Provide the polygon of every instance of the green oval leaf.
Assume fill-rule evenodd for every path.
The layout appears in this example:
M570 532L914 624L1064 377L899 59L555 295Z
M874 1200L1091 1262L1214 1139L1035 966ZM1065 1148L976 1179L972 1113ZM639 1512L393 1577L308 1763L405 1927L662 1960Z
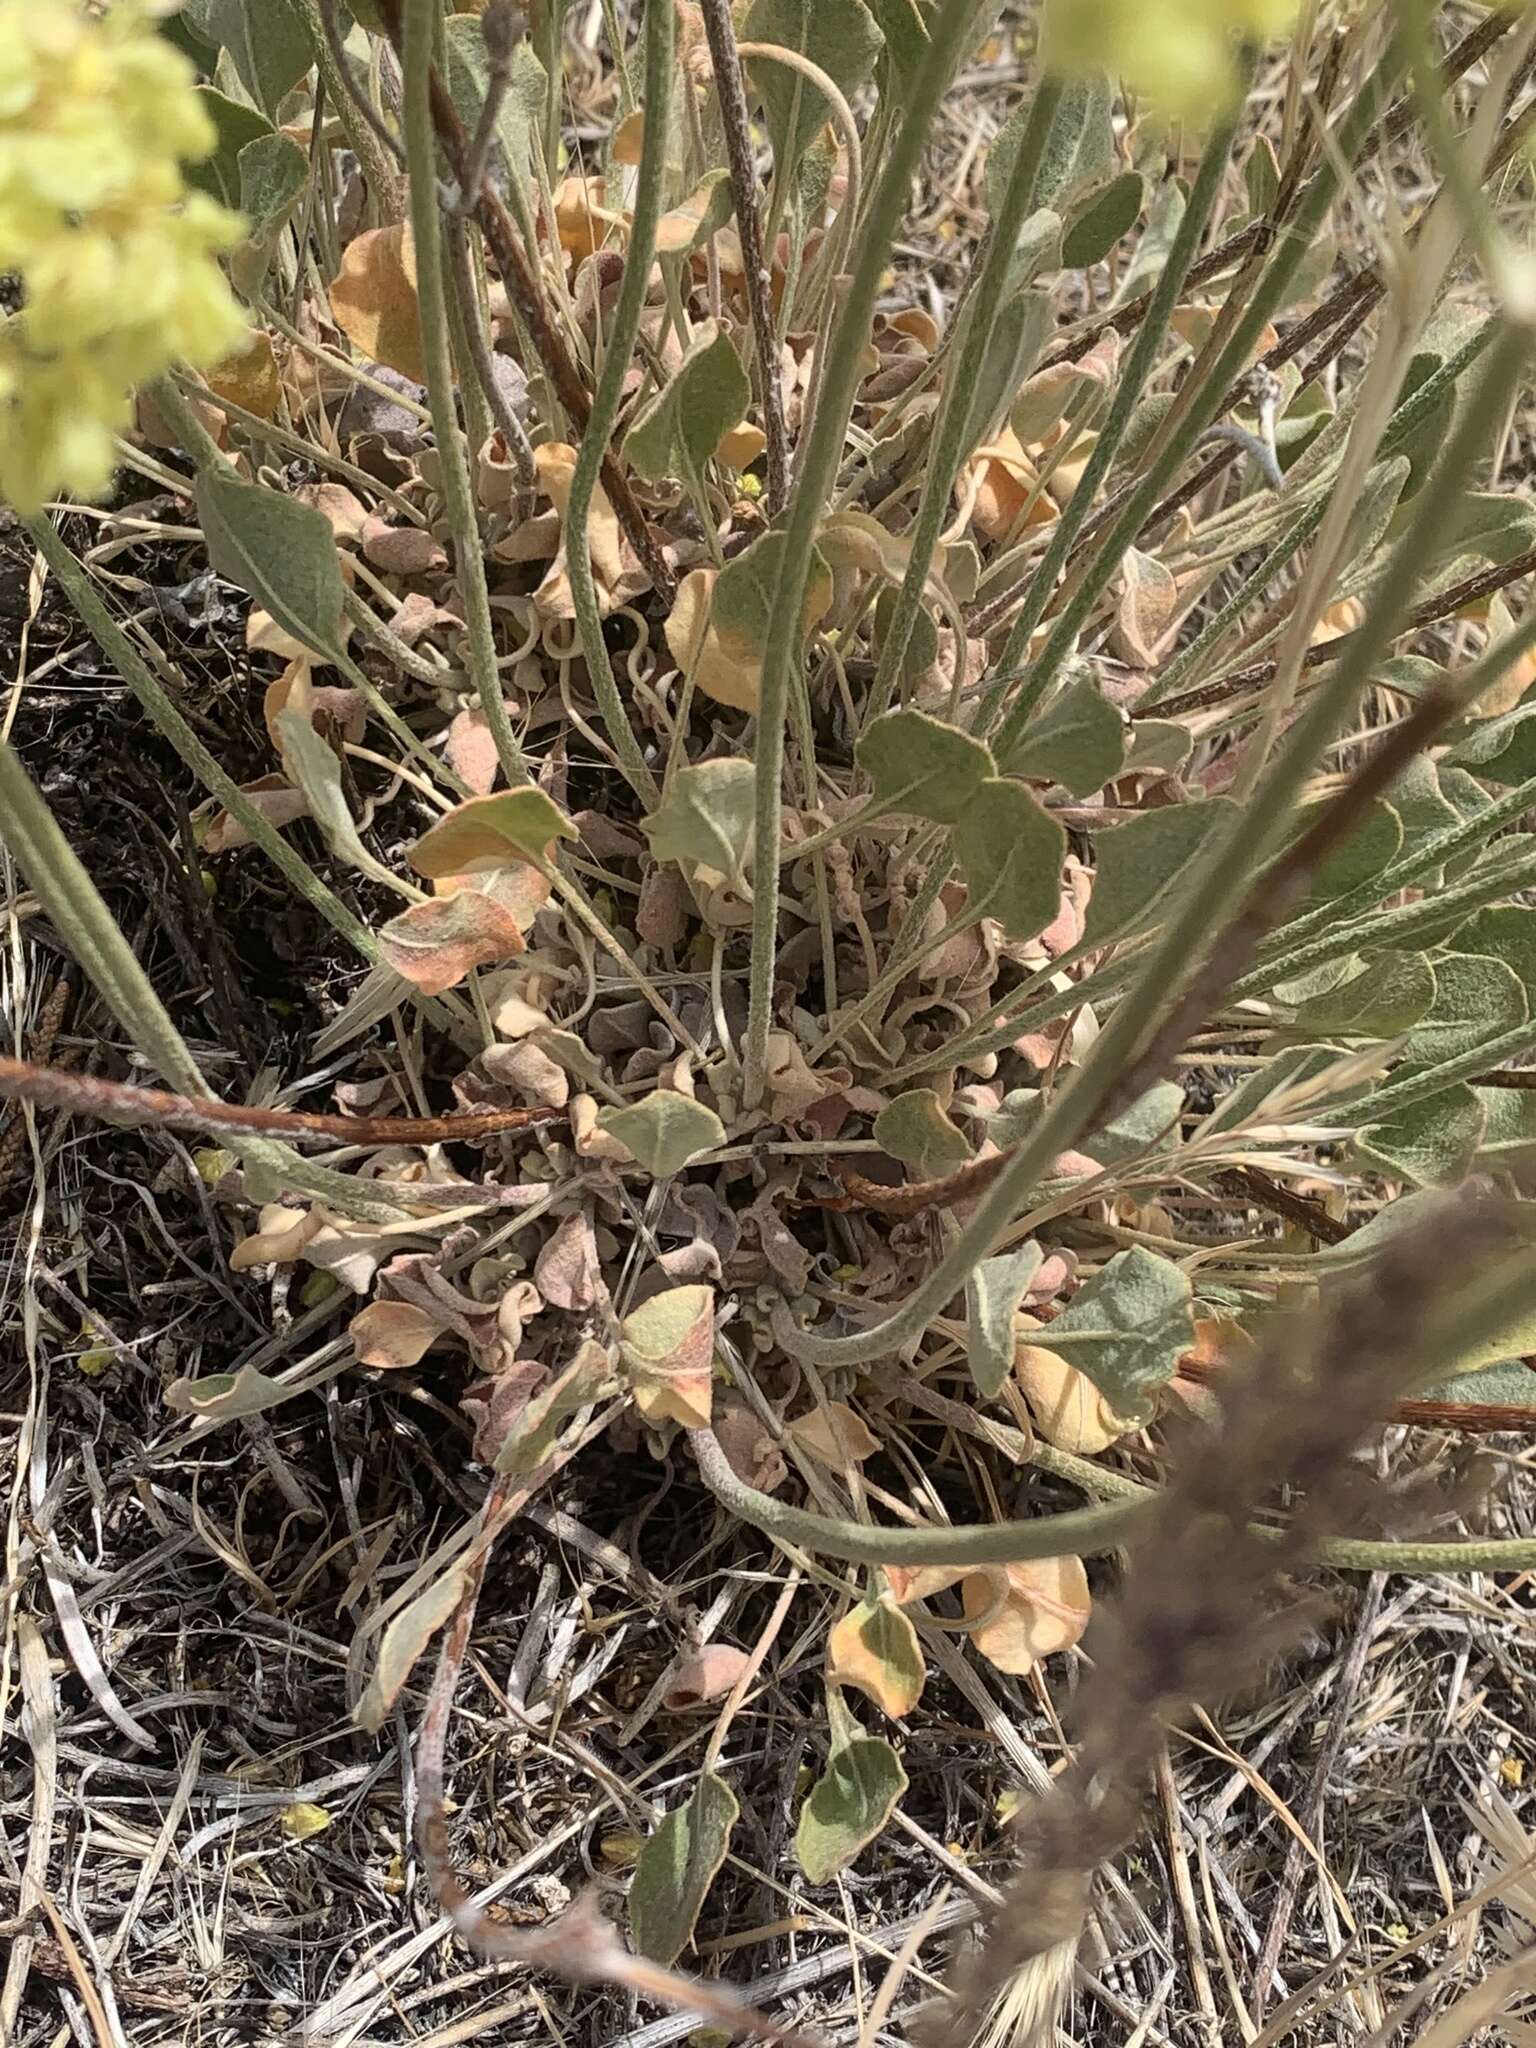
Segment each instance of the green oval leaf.
M981 1260L967 1284L967 1362L976 1388L987 1399L995 1397L1012 1367L1015 1343L1014 1318L1028 1286L1045 1257L1039 1242L1030 1239L1018 1251Z
M1051 922L1059 909L1065 836L1062 828L1020 783L998 779L983 782L953 829L953 848L964 872L968 890L967 914L998 919L1009 937L1020 941L1035 936Z
M741 877L750 844L754 820L755 772L751 761L731 757L683 768L671 778L662 804L641 823L656 859L704 864L734 879Z
M1188 1275L1171 1261L1138 1246L1114 1256L1099 1274L1090 1279L1043 1333L1048 1345L1091 1379L1119 1414L1130 1416L1146 1409L1146 1397L1172 1379L1180 1356L1194 1344L1191 1284Z
M631 1928L637 1950L654 1961L668 1967L689 1943L706 1895L725 1858L740 1808L733 1792L717 1774L705 1772L686 1805L669 1813L639 1851L629 1897Z
M806 1798L796 1828L796 1853L806 1878L813 1883L826 1883L884 1830L909 1782L894 1748L881 1737L862 1736L833 1751L826 1769Z
M699 484L704 464L711 458L724 435L742 419L751 397L750 384L734 345L716 321L706 321L700 326L671 379L636 416L624 440L623 454L640 475L653 482L669 476Z
M660 1180L677 1173L697 1156L726 1143L726 1131L716 1112L675 1090L660 1089L625 1109L604 1108L598 1119L600 1127L628 1147L640 1164Z
M899 709L886 712L872 722L855 743L855 760L871 781L874 795L893 809L910 812L938 823L955 823L986 781L996 775L992 752L983 743L957 728L917 710Z
M333 660L340 649L340 629L345 593L332 530L322 513L276 491L243 482L220 466L199 472L195 496L209 558L214 571L244 588L286 630L321 657Z

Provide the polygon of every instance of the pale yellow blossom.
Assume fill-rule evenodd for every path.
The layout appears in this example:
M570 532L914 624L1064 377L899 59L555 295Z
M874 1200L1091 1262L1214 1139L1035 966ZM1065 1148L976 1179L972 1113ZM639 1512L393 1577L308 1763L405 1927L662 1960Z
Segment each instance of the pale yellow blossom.
M153 29L165 7L152 0L115 0L104 13L67 0L0 0L0 272L17 307L0 319L0 493L26 512L60 489L89 496L111 480L113 436L130 424L132 390L178 361L209 367L238 347L245 323L215 258L241 238L240 217L185 184L182 164L206 156L216 140L187 59Z
M1299 9L1299 0L1046 0L1042 53L1051 69L1078 76L1107 73L1117 77L1167 115L1202 122L1231 106L1236 83L1235 44L1240 37L1266 42L1289 34Z

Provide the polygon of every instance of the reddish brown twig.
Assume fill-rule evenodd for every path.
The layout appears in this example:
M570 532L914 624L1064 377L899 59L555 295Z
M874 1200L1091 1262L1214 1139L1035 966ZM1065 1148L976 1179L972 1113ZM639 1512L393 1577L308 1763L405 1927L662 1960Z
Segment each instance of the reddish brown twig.
M1536 569L1536 546L1501 564L1485 569L1432 597L1414 609L1402 630L1404 636L1450 617L1508 587ZM1213 681L1154 703L1144 713L1135 711L1130 715L1167 718L1211 707L1273 680L1278 664L1266 659ZM1304 671L1325 665L1348 653L1356 636L1351 632L1309 648L1302 659Z
M0 1094L110 1121L197 1130L214 1136L239 1131L263 1136L325 1139L334 1143L367 1146L463 1142L566 1120L566 1110L546 1107L514 1108L431 1117L364 1117L266 1108L193 1098L79 1074L0 1056Z
M62 1026L72 992L69 973L62 973L56 980L42 1006L29 1040L28 1049L34 1062L45 1064L49 1060L56 1037ZM0 1193L6 1189L17 1168L26 1145L26 1123L22 1114L18 1113L0 1128Z

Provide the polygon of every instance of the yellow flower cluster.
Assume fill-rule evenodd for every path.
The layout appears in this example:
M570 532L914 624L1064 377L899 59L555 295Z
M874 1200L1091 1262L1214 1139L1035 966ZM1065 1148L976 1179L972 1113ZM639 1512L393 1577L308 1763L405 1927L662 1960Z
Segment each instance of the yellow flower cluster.
M1075 75L1114 73L1166 115L1202 123L1230 106L1235 85L1234 40L1237 36L1265 42L1290 32L1300 0L1046 0L1042 53L1051 69Z
M181 164L208 155L216 139L186 59L154 30L158 0L113 0L104 13L69 0L0 0L0 276L10 279L5 302L20 306L0 320L0 495L29 513L60 489L86 495L103 490L112 472L112 436L130 423L131 391L178 360L209 367L239 346L246 324L214 257L240 240L240 217L185 185Z

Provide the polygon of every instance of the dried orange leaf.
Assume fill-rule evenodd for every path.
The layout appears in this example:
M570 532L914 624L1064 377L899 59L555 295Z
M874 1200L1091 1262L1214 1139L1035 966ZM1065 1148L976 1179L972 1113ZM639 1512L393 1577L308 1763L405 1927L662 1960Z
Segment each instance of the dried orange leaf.
M967 1617L973 1620L972 1638L977 1648L1000 1670L1021 1675L1049 1655L1075 1645L1086 1629L1091 1603L1085 1571L1080 1557L1067 1556L1009 1564L976 1572L965 1580L960 1594Z
M348 1325L360 1365L378 1368L395 1369L413 1367L446 1333L443 1323L426 1310L410 1302L381 1300L370 1303Z
M879 1441L864 1422L845 1402L831 1401L823 1409L815 1408L789 1422L788 1431L798 1445L812 1457L834 1469L840 1469L846 1464L860 1462L880 1449Z
M707 1285L690 1285L664 1290L625 1316L620 1329L620 1350L640 1413L650 1422L673 1421L690 1428L707 1428L711 1412L711 1381L714 1351L714 1293Z
M830 1681L859 1688L892 1717L901 1718L913 1710L920 1700L927 1675L914 1623L891 1599L885 1596L863 1601L833 1628L828 1640L826 1672Z
M459 985L474 967L504 960L526 950L517 920L490 895L473 889L461 889L411 906L384 925L377 934L381 950L390 966L425 995L434 996Z
M348 244L343 254L341 271L331 285L329 294L332 311L345 334L366 356L397 371L419 384L426 383L426 369L421 346L414 246L408 224L400 223L365 231Z
M1050 1349L1021 1341L1014 1350L1014 1370L1041 1435L1056 1448L1088 1457L1105 1449L1138 1424L1117 1415L1092 1380Z
M277 415L281 394L281 386L272 340L266 330L256 330L244 350L227 358L204 375L207 386L215 396L229 401L260 417L270 419Z
M1129 659L1146 668L1155 665L1162 641L1174 623L1178 598L1177 584L1171 572L1158 560L1132 547L1127 549L1123 561L1124 587L1119 606L1118 623Z

